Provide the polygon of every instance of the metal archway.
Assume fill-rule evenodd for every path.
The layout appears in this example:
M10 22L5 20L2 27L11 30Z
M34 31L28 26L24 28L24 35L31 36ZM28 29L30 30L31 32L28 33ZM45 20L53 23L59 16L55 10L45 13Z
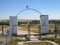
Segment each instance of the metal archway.
M26 10L32 10L40 14L41 15L43 14L39 11L33 8L28 8L30 7L26 6L26 9L23 9L16 14L17 17L18 15Z
M38 34L41 39L41 36L42 34L49 33L49 32L44 32L44 30L43 29L45 29L47 31L49 28L48 28L48 25L49 23L48 23L48 16L47 15L45 16L45 15L42 15L42 13L39 11L37 10L32 8L30 8L28 6L26 6L26 9L24 9L20 11L15 15L18 16L20 13L24 12L25 10L32 10L38 13L39 15L42 15L42 17L41 20L43 20L43 21L41 21L41 30L43 30L43 31L42 31L41 32L39 31L39 34ZM28 36L30 37L30 29L28 29L29 32L28 33ZM44 21L46 19L48 24L45 25L45 23L46 21ZM30 28L28 23L28 28ZM40 16L41 17L41 16ZM44 21L44 22L43 22ZM43 22L43 23L42 22ZM40 24L39 24L40 25ZM40 28L40 27L39 27ZM46 29L45 28L46 28Z
M39 11L35 9L31 8L30 9L27 5L26 8L27 9L23 9L16 14L16 16L17 16L23 12L27 10L32 10L36 12L40 15L41 15L43 14ZM28 34L29 32L28 36L30 37L30 33L29 24L28 25ZM39 32L40 32L40 31L39 30Z
M23 9L16 14L17 17L20 13L21 13L27 10L32 10L36 12L40 15L42 15L42 13L38 10L33 8L29 8L28 4L26 7L26 9Z

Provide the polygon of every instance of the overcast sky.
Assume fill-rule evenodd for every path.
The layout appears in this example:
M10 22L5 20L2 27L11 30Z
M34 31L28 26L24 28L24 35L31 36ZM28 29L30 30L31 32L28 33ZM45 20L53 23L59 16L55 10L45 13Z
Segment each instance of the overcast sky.
M60 0L0 0L0 19L9 19L9 16L16 16L16 14L20 11L24 9L26 9L26 5L28 5L30 9L31 8L36 9L37 10L43 14L44 15L49 15L49 19L60 19ZM26 10L24 11L18 15L18 18L23 19L39 19L40 17L39 18L40 14L38 12L31 10Z

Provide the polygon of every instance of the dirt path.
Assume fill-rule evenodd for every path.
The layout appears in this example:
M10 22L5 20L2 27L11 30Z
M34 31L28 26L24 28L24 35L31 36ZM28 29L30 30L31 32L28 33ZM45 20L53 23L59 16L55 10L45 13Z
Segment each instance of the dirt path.
M45 40L47 41L30 41L22 42L18 42L18 45L23 45L23 43L34 42L48 42L54 45L60 45L54 42L50 41Z
M23 45L23 43L30 42L48 42L53 44L54 45L60 45L56 43L51 41L45 40L47 41L42 41L38 39L33 35L32 35L30 39L32 40L30 41L22 42L18 42L18 45ZM18 31L18 35L24 34L28 34L28 32L27 31L19 30ZM32 32L30 32L33 34L36 34Z

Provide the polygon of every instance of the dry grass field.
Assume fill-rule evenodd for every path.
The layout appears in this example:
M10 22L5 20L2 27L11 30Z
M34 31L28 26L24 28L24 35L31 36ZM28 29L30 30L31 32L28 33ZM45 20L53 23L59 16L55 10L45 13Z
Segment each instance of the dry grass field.
M40 24L35 24L30 26L30 31L35 32L39 32L40 28L39 29ZM28 27L27 24L20 24L18 27L19 30L24 30L28 31ZM30 20L26 19L28 20L24 19L18 19L18 22L26 23L29 22L33 22L35 20ZM49 30L51 30L51 32L54 32L55 28L55 24L54 23L50 23L49 26ZM2 21L6 23L6 22L10 21L6 19L4 20L0 20L1 23ZM4 29L7 29L8 26L6 25L4 25ZM0 26L0 30L2 30L2 26ZM57 29L60 30L60 28ZM36 19L36 21L37 21L37 20ZM60 25L60 24L59 23L59 25Z
M41 25L37 24L33 24L33 26L31 23L30 27L30 31L33 32L37 33L40 32L40 27L39 26ZM28 31L28 25L26 24L22 24L18 26L18 30L23 30ZM49 24L49 30L51 30L51 32L54 32L55 28L55 24L54 23L50 23L52 24ZM4 29L8 29L8 26L6 25L3 26ZM0 32L2 30L2 26L0 24ZM60 30L60 27L57 29Z
M3 29L7 29L6 30L9 28L7 27L9 26L5 25L4 24ZM2 26L0 26L0 31L2 31Z
M39 25L40 26L41 25L37 24L33 24L35 25L30 25L30 32L39 33L40 31ZM23 30L28 31L28 26L25 24L21 24L23 25L18 26L18 30ZM50 23L49 25L49 29L51 32L52 33L55 31L55 24L54 23ZM42 37L51 38L51 37L54 38L55 36L55 34L50 34L44 36ZM58 32L59 32L57 36L58 36L59 39L60 37L60 33L59 35L60 31L59 33L60 29L60 27L58 27ZM59 24L59 26L60 26L60 25Z
M36 32L35 33L39 32L39 25L31 25L30 27L30 31L32 32ZM28 26L26 25L20 25L18 28L18 30L24 30L28 31Z
M39 24L34 24L32 25L31 23L30 27L30 31L33 32L38 33L40 30L39 26L41 25ZM24 30L28 31L28 27L27 24L21 24L18 26L18 30ZM50 23L49 26L49 30L51 30L51 32L54 32L55 28L55 24L54 23ZM32 22L32 20L17 20L20 22L24 22L22 23L26 22L24 23L28 22ZM6 25L4 25L4 29L8 29L8 26ZM0 32L2 30L2 26L0 26ZM4 22L8 22L8 20L3 20L3 21ZM0 20L0 22L2 22L2 20ZM60 28L57 29L60 30Z
M30 31L33 32L38 33L40 30L39 26L41 25L37 24L33 24L35 25L30 25ZM28 31L28 26L26 24L22 24L18 26L18 30L24 30ZM49 24L49 30L51 30L51 32L54 32L55 28L55 24Z

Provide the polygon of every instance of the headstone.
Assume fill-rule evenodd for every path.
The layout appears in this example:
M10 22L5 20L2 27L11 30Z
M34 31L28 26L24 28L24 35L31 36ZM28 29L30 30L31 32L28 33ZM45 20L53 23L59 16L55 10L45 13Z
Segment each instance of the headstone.
M49 33L49 24L48 15L41 15L40 18L41 30L41 34Z
M17 16L10 16L9 18L9 22L10 32L15 35L17 35L17 27L18 25Z

